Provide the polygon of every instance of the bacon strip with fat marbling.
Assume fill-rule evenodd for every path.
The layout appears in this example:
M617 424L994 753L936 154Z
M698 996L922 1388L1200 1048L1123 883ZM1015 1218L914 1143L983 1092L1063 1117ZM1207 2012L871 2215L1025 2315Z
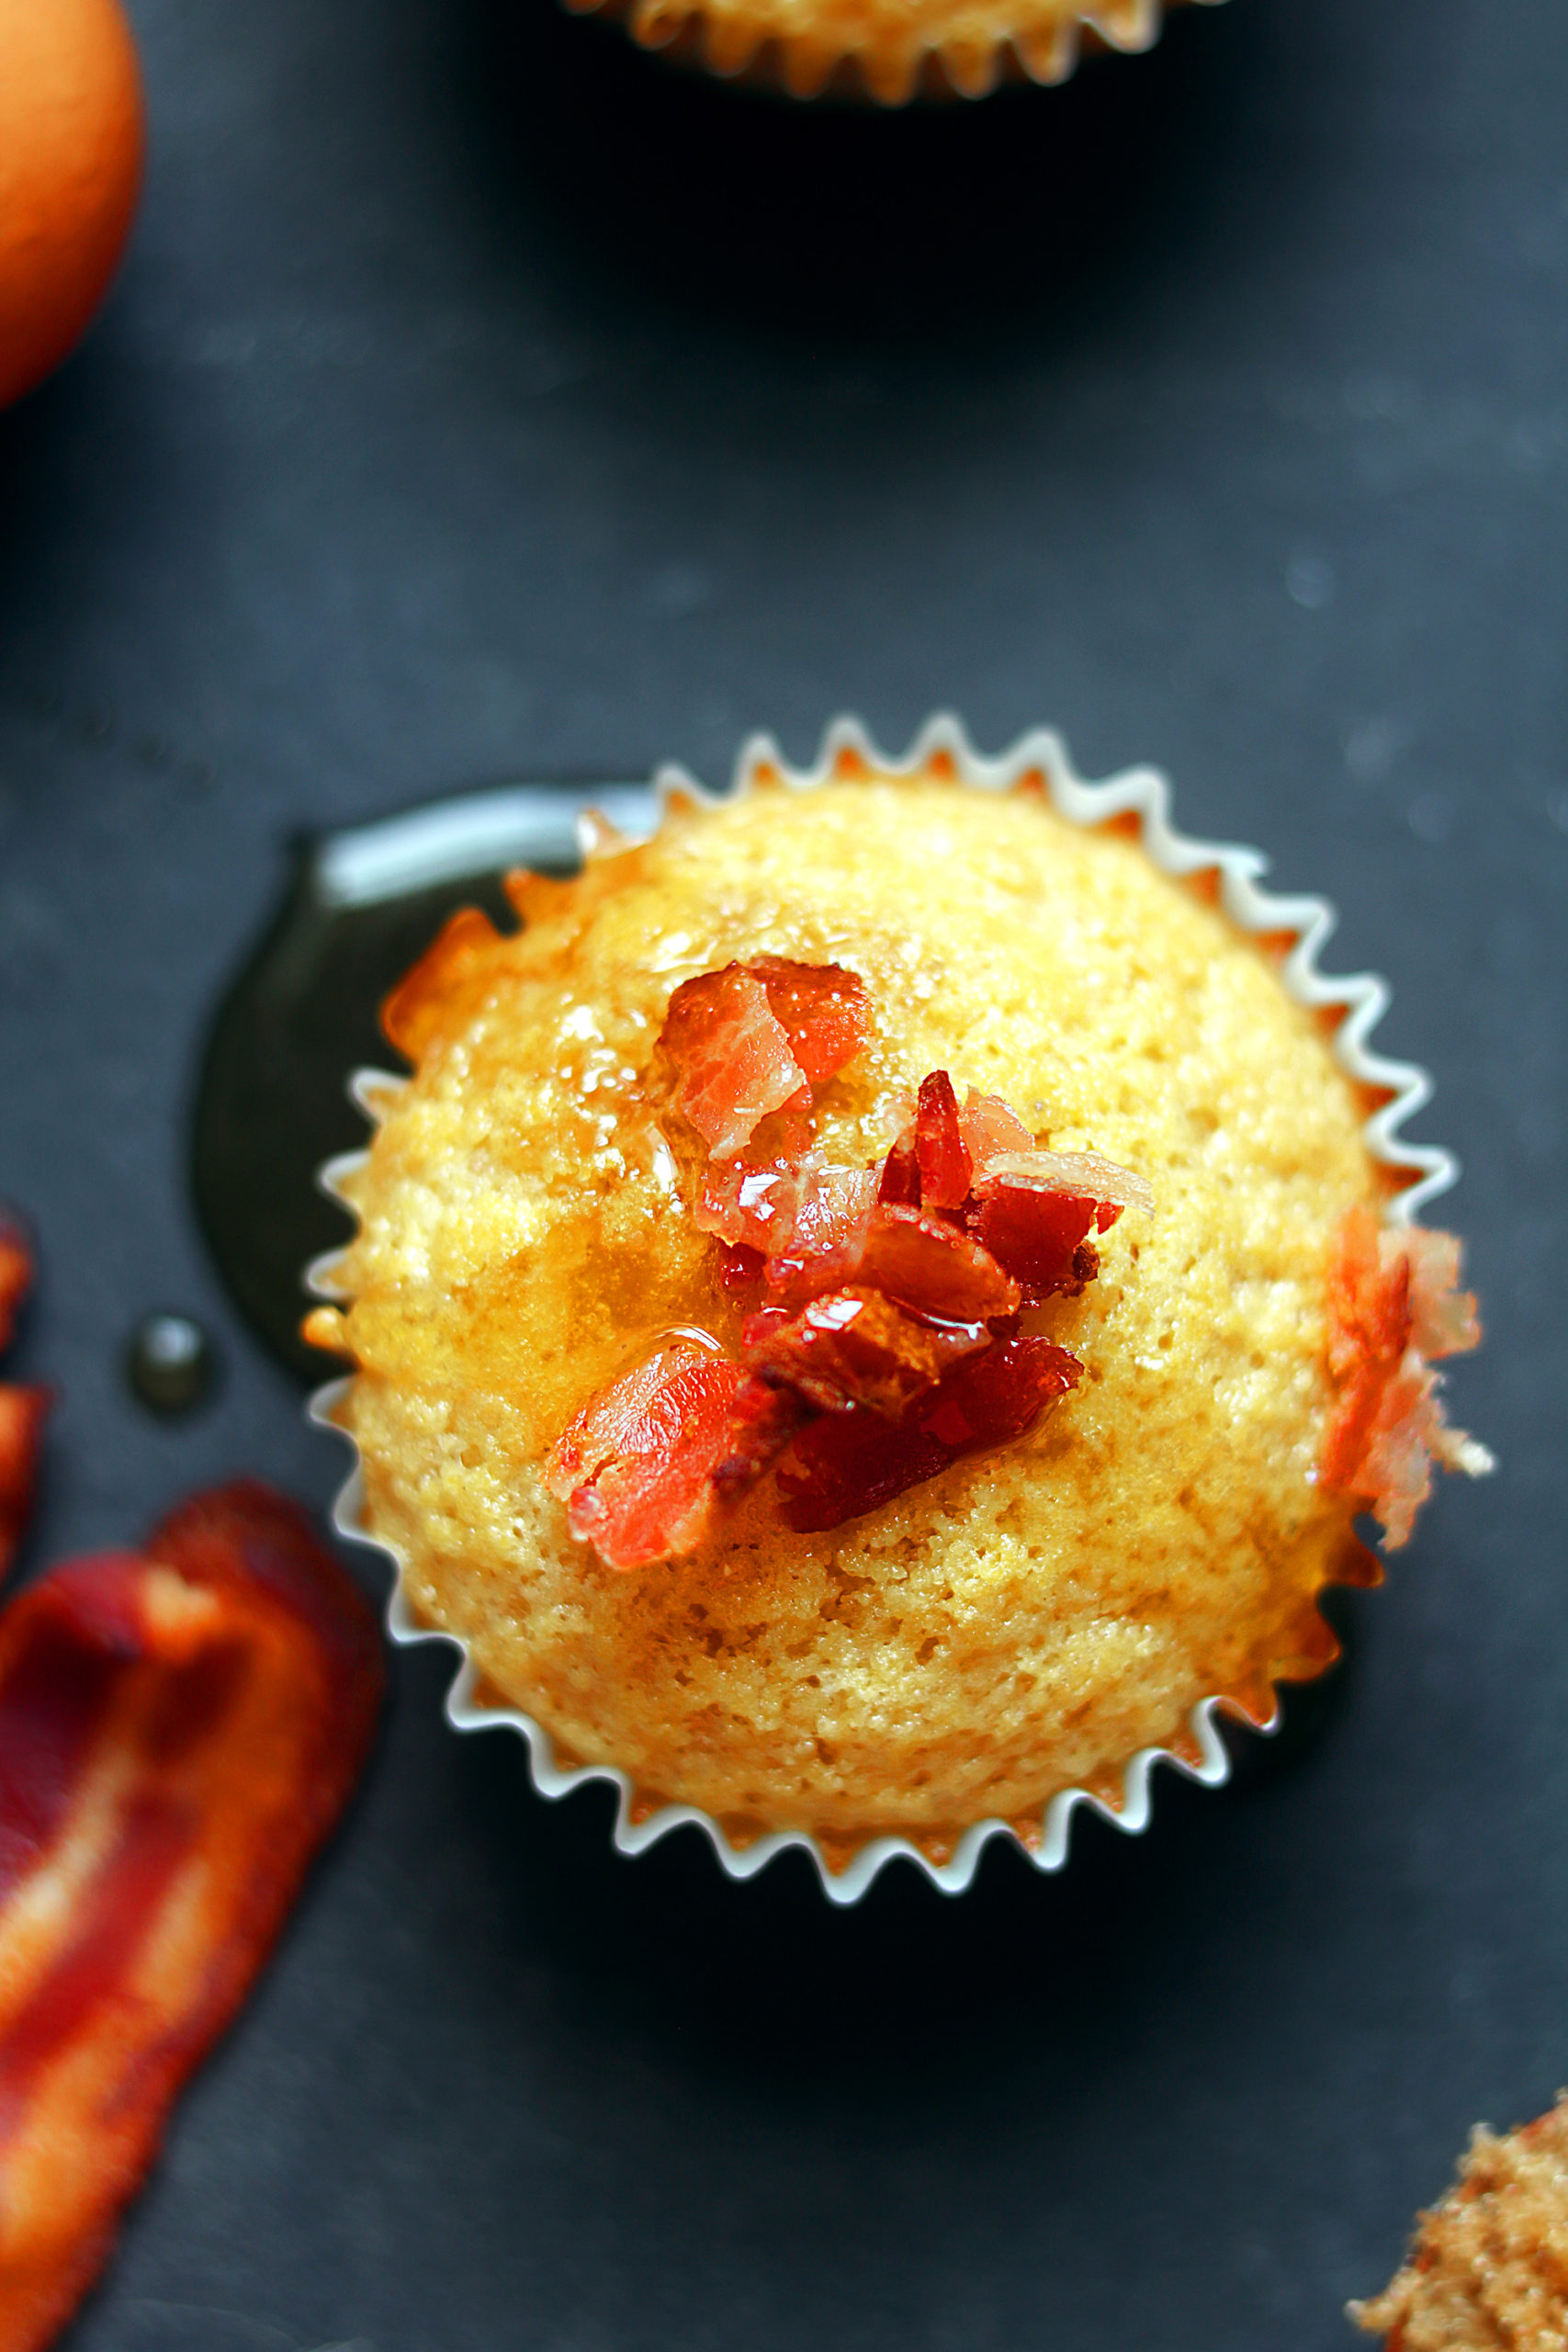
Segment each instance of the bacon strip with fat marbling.
M175 2094L243 2001L292 1903L306 1868L357 1781L374 1731L383 1682L380 1643L367 1602L316 1539L302 1511L263 1487L246 1481L195 1499L164 1523L142 1553L113 1553L65 1565L28 1586L0 1617L0 2344L6 2352L37 2352L63 2323L107 2258L118 2216L154 2156Z

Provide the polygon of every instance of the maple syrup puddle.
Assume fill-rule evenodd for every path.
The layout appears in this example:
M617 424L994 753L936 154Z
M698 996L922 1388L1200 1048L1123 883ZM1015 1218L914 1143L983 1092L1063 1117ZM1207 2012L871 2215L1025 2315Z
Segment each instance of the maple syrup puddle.
M576 815L593 807L634 836L652 830L657 808L649 786L607 782L506 786L430 802L379 821L296 842L283 901L217 1007L200 1064L191 1132L191 1182L198 1225L228 1292L245 1321L275 1357L313 1387L331 1374L330 1362L299 1338L299 1324L312 1302L303 1287L303 1267L349 1237L347 1214L318 1189L317 1171L330 1157L364 1148L368 1128L345 1091L356 1067L393 1068L398 1058L379 1030L378 1005L458 906L479 904L505 930L515 922L500 884L503 871L520 865L558 876L577 871Z

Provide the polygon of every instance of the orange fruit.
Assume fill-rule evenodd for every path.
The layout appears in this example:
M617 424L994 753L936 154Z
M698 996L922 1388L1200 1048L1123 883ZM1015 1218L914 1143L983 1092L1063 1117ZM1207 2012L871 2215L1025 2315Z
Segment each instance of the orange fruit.
M109 283L130 226L141 181L144 146L144 115L136 50L118 0L0 0L0 407L15 400L50 372L77 343Z

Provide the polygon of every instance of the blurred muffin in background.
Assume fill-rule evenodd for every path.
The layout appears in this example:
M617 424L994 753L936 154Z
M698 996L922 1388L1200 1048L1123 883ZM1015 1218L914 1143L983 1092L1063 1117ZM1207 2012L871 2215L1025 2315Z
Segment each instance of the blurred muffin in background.
M1005 80L1056 84L1071 75L1083 46L1144 51L1158 38L1161 0L1113 0L1098 11L1064 0L566 0L576 14L601 12L622 20L638 44L728 76L772 85L800 99L829 96L898 107L916 97L982 97Z
M1568 2094L1561 2094L1552 2110L1503 2137L1477 2125L1454 2186L1436 2208L1421 2215L1408 2260L1381 2296L1348 2307L1359 2326L1385 2338L1387 2352L1562 2352L1568 2344Z

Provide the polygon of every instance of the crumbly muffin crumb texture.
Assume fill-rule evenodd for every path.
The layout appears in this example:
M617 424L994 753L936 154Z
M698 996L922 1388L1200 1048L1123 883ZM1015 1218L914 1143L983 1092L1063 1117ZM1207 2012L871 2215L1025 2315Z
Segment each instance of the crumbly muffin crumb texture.
M1454 2188L1419 2223L1409 2259L1381 2296L1349 2308L1362 2328L1385 2336L1387 2352L1568 2352L1568 2094L1560 2094L1556 2107L1536 2121L1501 2138L1477 2126Z
M936 1855L963 1826L990 1815L1037 1828L1045 1801L1075 1783L1114 1792L1134 1749L1180 1740L1192 1705L1218 1691L1266 1714L1271 1677L1315 1671L1334 1652L1314 1599L1356 1561L1348 1503L1316 1477L1331 1391L1325 1367L1326 1261L1339 1220L1387 1182L1360 1140L1364 1103L1333 1060L1321 1023L1285 996L1265 956L1197 893L1161 876L1126 831L1074 827L1037 795L982 796L937 778L865 778L805 793L760 789L714 813L674 810L651 844L596 861L579 886L529 886L519 934L466 940L451 994L404 997L422 1023L418 1075L391 1103L353 1193L362 1229L338 1268L358 1371L343 1417L361 1448L370 1527L400 1552L414 1607L467 1640L487 1681L546 1724L570 1759L617 1764L649 1795L691 1801L730 1826L800 1826L828 1839L903 1830ZM963 1463L828 1535L790 1534L769 1480L694 1557L619 1577L572 1539L540 1464L571 1416L671 1328L697 1325L734 1350L739 1315L716 1282L716 1250L692 1222L697 1160L649 1077L671 992L688 977L761 955L851 966L870 989L877 1034L821 1094L818 1143L829 1158L862 1165L885 1150L927 1071L1005 1097L1055 1149L1098 1149L1149 1179L1156 1213L1128 1212L1104 1239L1100 1280L1043 1315L1042 1328L1087 1363L1080 1388L1013 1448Z

